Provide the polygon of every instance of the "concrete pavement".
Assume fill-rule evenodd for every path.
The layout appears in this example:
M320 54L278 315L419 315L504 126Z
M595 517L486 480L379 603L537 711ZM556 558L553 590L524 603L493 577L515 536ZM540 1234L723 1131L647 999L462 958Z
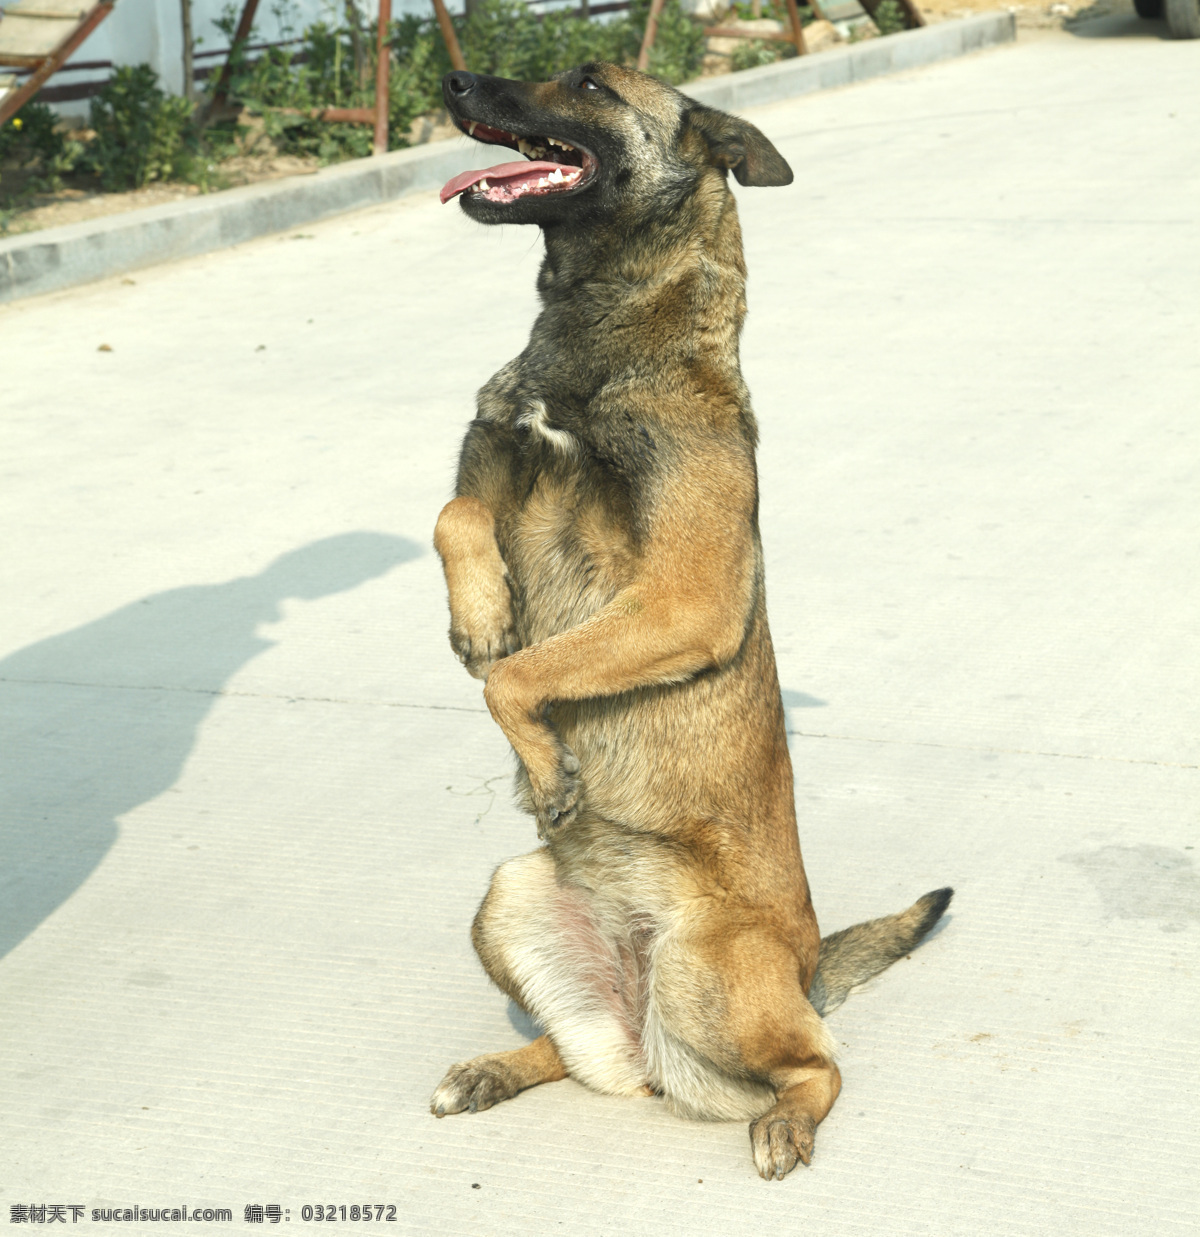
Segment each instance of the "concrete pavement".
M446 645L443 587L429 542L475 387L524 343L540 246L529 230L481 230L429 194L135 276L0 308L3 831L0 848L0 1204L98 1208L228 1208L241 1229L246 1205L274 1205L301 1230L306 1206L396 1205L394 1230L422 1233L1181 1234L1195 1232L1198 766L1197 602L1200 49L1116 20L1101 38L1058 36L753 112L798 172L790 190L739 190L751 277L744 364L759 413L768 599L793 739L801 838L824 930L898 908L945 882L959 890L945 928L831 1016L846 1084L809 1168L771 1185L754 1175L744 1126L687 1124L648 1101L599 1098L568 1080L483 1113L434 1121L426 1099L449 1062L522 1043L532 1030L481 975L465 931L494 864L535 844L533 825L510 805L506 746Z

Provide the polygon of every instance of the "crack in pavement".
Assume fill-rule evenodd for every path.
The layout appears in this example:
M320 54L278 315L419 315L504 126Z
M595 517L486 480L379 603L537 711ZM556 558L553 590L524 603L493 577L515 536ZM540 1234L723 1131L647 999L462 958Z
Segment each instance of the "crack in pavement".
M112 690L178 692L224 697L277 700L289 702L328 703L393 708L459 712L487 715L487 708L380 700L350 697L290 695L270 692L258 692L157 685L136 685L49 679L26 679L0 677L0 683L96 688ZM968 751L1155 766L1192 770L1200 769L1200 764L1132 757L1063 752L990 745L943 743L927 740L901 739L804 731L788 728L786 732L789 736L840 741L927 747L947 750Z

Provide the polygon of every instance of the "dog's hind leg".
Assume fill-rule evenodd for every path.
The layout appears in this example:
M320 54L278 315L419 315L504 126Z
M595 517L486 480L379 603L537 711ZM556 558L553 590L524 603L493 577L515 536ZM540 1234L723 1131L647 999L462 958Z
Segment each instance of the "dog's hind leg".
M682 935L664 945L657 956L646 1035L654 1076L672 1107L683 1115L720 1120L751 1116L750 1135L755 1166L765 1179L782 1178L800 1161L810 1163L816 1128L832 1107L841 1085L832 1036L803 993L801 961L795 950L766 926L716 923L703 935Z
M550 853L540 850L501 864L472 926L472 940L485 969L496 984L545 1029L546 1034L516 1052L487 1055L451 1068L430 1103L435 1115L487 1107L532 1085L560 1079L568 1074L596 1090L612 1094L649 1094L638 1032L638 964L634 949L606 931L600 914L587 891L558 883Z

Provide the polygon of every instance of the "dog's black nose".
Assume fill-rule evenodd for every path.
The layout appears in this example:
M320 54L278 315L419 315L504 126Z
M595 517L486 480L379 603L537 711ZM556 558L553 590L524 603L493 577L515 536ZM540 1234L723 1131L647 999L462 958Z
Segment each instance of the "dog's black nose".
M449 93L456 97L464 96L474 88L478 80L475 75L466 71L461 70L451 72L445 75L443 83Z

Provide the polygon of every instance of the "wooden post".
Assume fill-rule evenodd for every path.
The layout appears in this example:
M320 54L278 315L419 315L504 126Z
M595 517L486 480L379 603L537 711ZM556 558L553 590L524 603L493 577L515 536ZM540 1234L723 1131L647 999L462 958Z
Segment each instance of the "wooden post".
M456 70L466 70L467 66L463 57L450 17L443 0L432 0L433 5L444 42L447 49L452 67Z
M788 20L792 27L792 41L795 45L795 55L804 57L808 52L808 45L804 41L804 27L800 22L800 10L795 7L795 0L787 0Z
M807 51L802 24L800 19L796 0L786 0L786 9L791 29L792 39L796 47L797 55L805 55Z
M199 124L202 129L223 110L227 100L228 88L232 70L232 60L250 35L259 0L245 0L245 2L228 56L223 67L212 96L199 119Z
M648 71L650 53L656 37L658 19L663 8L664 0L651 0L647 23L637 62L638 71L644 72Z
M390 40L391 0L379 0L374 132L373 155L385 154L388 149L388 114L389 110Z
M194 101L195 94L194 85L194 44L191 7L191 0L181 0L181 19L183 46L182 58L183 68L183 95L190 102Z
M345 19L349 30L357 83L360 89L365 89L369 79L369 68L364 46L361 16L355 0L345 0Z

